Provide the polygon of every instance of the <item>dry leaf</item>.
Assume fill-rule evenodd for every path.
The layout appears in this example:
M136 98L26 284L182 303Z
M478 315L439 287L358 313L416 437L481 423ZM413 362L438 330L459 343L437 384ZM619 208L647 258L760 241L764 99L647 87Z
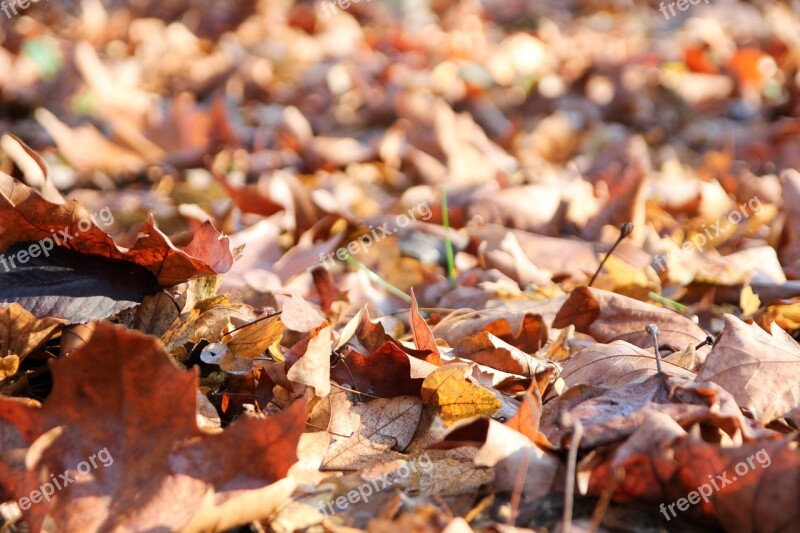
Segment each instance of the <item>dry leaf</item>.
M421 397L425 406L434 409L436 413L440 415L446 425L451 425L461 419L482 415L491 416L502 406L499 400L486 388L468 381L467 377L471 374L473 365L465 363L450 363L437 369L425 378L422 387Z

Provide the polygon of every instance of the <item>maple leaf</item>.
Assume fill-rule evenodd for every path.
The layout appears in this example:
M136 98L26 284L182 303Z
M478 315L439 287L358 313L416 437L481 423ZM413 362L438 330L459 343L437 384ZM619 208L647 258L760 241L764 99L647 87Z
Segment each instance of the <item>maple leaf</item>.
M198 228L189 244L181 249L172 244L168 237L156 228L154 219L151 214L139 230L137 239L129 249L117 245L112 238L96 225L89 211L75 201L58 204L46 200L34 190L5 173L0 172L0 250L5 250L14 244L53 238L54 232L65 232L71 236L62 246L79 253L132 262L150 271L162 286L172 286L195 277L208 276L228 271L233 263L227 237L223 237L215 230L210 222L205 222Z
M800 406L800 346L787 334L773 323L773 334L769 335L757 325L749 325L730 315L725 315L725 329L710 353L697 377L697 381L709 381L717 383L733 394L740 406L747 409L759 420L766 423Z
M290 481L268 488L283 478L296 460L296 447L305 421L305 402L299 401L283 412L265 419L243 418L218 435L208 435L199 430L196 423L196 372L176 370L157 339L100 322L88 342L75 349L68 358L56 361L52 367L54 384L52 392L41 408L25 405L14 399L0 398L0 420L7 429L0 435L17 435L11 446L20 449L20 435L28 447L24 464L11 464L5 455L2 459L12 478L2 477L3 484L17 499L29 496L42 485L64 473L76 480L54 493L49 501L36 502L23 511L26 519L36 532L47 523L61 531L221 528L254 519L251 511L238 515L227 514L244 502L264 501L268 497L280 499L293 489Z

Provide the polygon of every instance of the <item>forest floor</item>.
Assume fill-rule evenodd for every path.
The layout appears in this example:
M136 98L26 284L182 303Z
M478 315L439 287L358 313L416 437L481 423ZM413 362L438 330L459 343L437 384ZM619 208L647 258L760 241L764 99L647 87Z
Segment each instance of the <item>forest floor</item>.
M800 7L796 1L634 1L418 0L226 1L225 0L0 2L0 440L0 531L415 531L797 531L800 511L800 160Z

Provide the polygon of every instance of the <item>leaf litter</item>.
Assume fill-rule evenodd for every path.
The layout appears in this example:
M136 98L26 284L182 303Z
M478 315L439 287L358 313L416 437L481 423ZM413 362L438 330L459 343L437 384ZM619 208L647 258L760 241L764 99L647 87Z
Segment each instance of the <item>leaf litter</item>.
M17 6L0 27L0 155L0 521L2 531L481 531L654 530L795 531L800 511L800 195L798 14L787 5L762 3L691 4L675 12L642 2L454 2L253 2L112 3L64 1Z

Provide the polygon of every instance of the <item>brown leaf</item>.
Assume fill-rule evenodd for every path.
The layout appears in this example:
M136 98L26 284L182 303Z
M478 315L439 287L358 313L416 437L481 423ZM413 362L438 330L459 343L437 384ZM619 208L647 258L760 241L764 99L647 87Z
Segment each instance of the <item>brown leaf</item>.
M533 381L531 385L521 399L519 410L505 424L509 427L526 436L533 442L542 447L547 448L553 447L545 436L540 431L540 424L543 410L541 394L537 382Z
M315 335L310 338L307 344L307 348L303 356L296 361L287 372L287 379L314 388L317 397L323 397L328 395L331 389L330 382L330 358L332 346L332 330L330 326L325 326Z
M519 432L492 419L482 418L460 424L450 430L442 443L443 446L472 445L480 448L474 460L476 465L495 468L494 486L501 491L511 492L520 489L526 496L541 497L548 493L552 488L560 462L555 456L540 448Z
M746 324L731 315L725 315L725 328L707 358L697 378L698 381L709 381L717 383L730 392L742 408L746 408L757 420L766 423L787 413L800 405L800 346L787 334L774 324L771 336L756 325Z
M463 339L454 346L452 351L448 353L448 356L467 359L498 370L527 377L532 377L545 366L546 362L538 360L515 347L504 342L490 333L484 331Z
M411 292L411 306L409 312L409 323L412 331L414 342L418 350L427 350L432 353L424 360L437 366L441 366L442 362L432 331L425 320L420 313L414 292L412 287Z
M669 521L681 515L703 521L708 526L744 532L769 531L791 531L799 515L795 504L800 497L800 454L795 443L788 439L765 440L736 447L722 447L687 436L667 415L652 418L640 428L630 441L618 449L611 460L593 469L589 490L590 494L599 495L611 480L613 468L623 470L613 498L618 501L639 500L653 506L654 511L659 510Z
M507 343L525 352L531 353L539 350L547 341L548 335L547 328L541 316L524 308L519 310L503 309L484 309L476 318L467 318L445 325L437 326L436 331L438 335L453 346L463 339L482 331L490 333ZM532 305L528 307L536 308Z
M32 445L40 436L57 432L50 444L35 444L36 453L28 449L29 470L14 470L15 483L3 476L2 480L16 498L27 497L44 481L67 470L81 482L63 487L49 502L38 503L23 512L33 529L38 530L46 519L61 531L164 528L181 529L199 521L207 527L210 520L219 520L240 502L249 500L270 484L282 479L296 459L295 450L304 425L305 405L302 401L276 416L264 419L244 418L219 435L204 435L195 424L197 373L176 370L157 340L113 325L99 324L92 338L68 357L53 364L54 389L42 408L21 407L13 400L0 397L0 414L22 431L27 445ZM81 462L86 462L87 474L75 473Z
M286 328L281 320L282 316L268 315L256 319L249 323L237 327L222 338L222 342L238 357L251 359L262 354L273 344L280 340Z
M326 468L347 469L360 468L379 459L384 460L401 456L391 451L406 449L416 431L422 411L422 406L419 398L407 396L381 399L353 405L344 392L329 395L326 401L330 401L330 422L328 429L331 435L331 443L323 463Z
M299 295L295 294L289 296L278 294L276 299L280 306L281 312L281 320L286 327L291 330L305 333L310 331L319 326L324 320L317 310Z
M659 341L681 350L689 344L696 345L705 340L708 334L688 318L674 311L642 302L628 297L602 290L586 287L578 287L571 294L553 321L553 328L563 328L573 324L579 332L589 334L599 342L608 343L617 340L623 340L641 348L652 348L652 338L644 329L649 324L655 324L660 328ZM697 351L705 357L708 347L704 347Z
M0 357L14 355L21 359L39 347L57 332L62 327L62 321L52 318L38 319L18 304L15 303L0 309Z
M561 376L568 388L577 385L600 385L608 387L623 385L643 381L655 374L657 370L655 356L652 352L645 351L624 341L615 341L609 344L596 344L586 348L568 360L564 365ZM696 377L694 373L674 364L662 360L662 369L667 375L683 377L692 380Z
M389 341L369 355L362 355L349 347L345 348L345 357L332 368L331 375L332 379L341 385L345 385L354 389L377 397L388 398L403 395L419 396L423 379L411 378L411 368L410 357L393 342Z
M572 433L571 429L558 424L558 413L567 412L580 421L585 430L579 447L589 449L623 440L637 429L650 411L656 408L650 405L668 403L670 382L663 374L656 374L643 381L612 388L583 386L570 389L556 400L548 402L545 406L545 417L547 422L541 430L553 444L565 446L564 440ZM584 388L590 388L586 393L586 397L580 394Z
M0 250L4 250L16 243L53 239L53 232L66 232L73 237L63 243L64 247L83 254L88 254L135 263L147 269L155 275L162 286L171 286L193 278L226 272L233 263L227 237L223 237L206 221L195 233L190 243L182 249L177 248L167 237L156 228L152 214L139 230L136 242L130 248L122 248L93 222L90 212L74 201L64 204L55 204L44 199L37 192L11 177L0 172Z
M599 264L593 245L583 241L571 239L549 237L530 233L519 230L510 230L499 225L488 224L467 229L470 236L478 240L486 242L484 254L494 250L504 251L503 242L509 233L513 234L515 238L525 255L535 267L550 273L552 277L562 277L567 276L578 279L585 279L587 274L596 269Z
M323 312L328 313L330 312L334 303L338 301L346 301L346 291L342 292L337 289L333 282L329 271L323 267L316 267L311 271L316 291L319 295Z
M52 318L38 319L17 303L14 303L0 310L0 381L16 373L23 358L30 353L38 348L59 330L63 321Z

